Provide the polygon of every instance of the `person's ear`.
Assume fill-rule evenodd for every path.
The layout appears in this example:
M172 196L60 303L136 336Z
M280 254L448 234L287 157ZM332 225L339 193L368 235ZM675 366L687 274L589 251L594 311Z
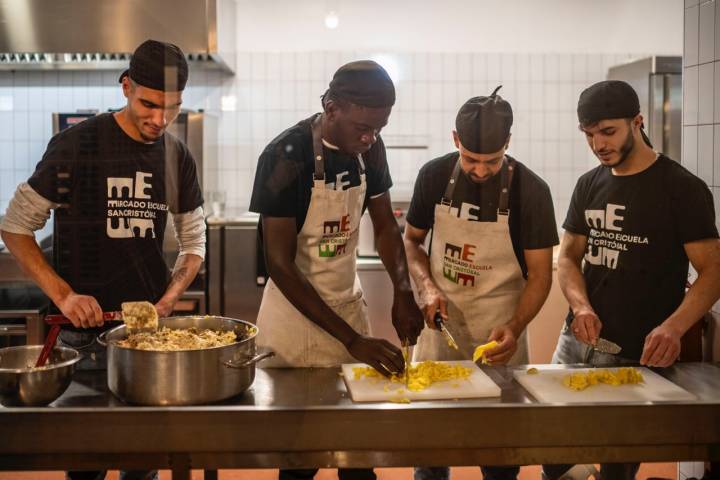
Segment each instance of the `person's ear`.
M459 137L456 130L453 130L452 132L453 140L455 145L458 150L460 149L460 144Z
M122 80L122 85L123 95L127 98L129 99L132 90L132 86L130 82L129 77L126 75Z
M504 148L506 151L509 147L510 142L512 134L508 134L508 137L505 144Z
M325 109L324 111L326 116L328 120L333 121L337 120L338 116L340 112L340 107L337 102L332 100L328 100L325 105Z

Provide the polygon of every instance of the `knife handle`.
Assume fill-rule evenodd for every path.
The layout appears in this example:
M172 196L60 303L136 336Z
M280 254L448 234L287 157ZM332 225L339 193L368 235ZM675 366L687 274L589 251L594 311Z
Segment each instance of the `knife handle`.
M444 322L441 314L440 311L437 311L434 316L433 321L438 330L442 330L444 326Z

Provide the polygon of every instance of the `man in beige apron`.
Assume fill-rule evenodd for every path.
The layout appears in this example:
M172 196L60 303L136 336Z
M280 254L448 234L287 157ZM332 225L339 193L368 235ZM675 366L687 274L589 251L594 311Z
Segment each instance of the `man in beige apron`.
M364 362L386 375L403 372L405 367L401 351L387 340L371 338L366 308L356 271L356 254L360 218L366 205L373 221L378 251L394 285L393 321L399 338L414 344L423 326L422 314L415 302L410 284L402 239L392 212L388 190L391 184L384 147L378 133L387 122L395 97L394 86L384 69L375 62L359 60L338 69L323 99L323 111L287 130L271 142L260 157L250 209L262 215L262 228L266 262L271 279L265 289L257 321L259 332L257 343L259 347L272 349L277 355L263 367L336 367L343 363ZM340 479L375 479L372 469L339 469ZM280 471L280 479L312 478L318 469Z
M405 230L405 243L411 271L421 297L428 329L423 332L414 351L413 360L466 360L472 358L474 347L496 339L498 346L488 351L487 358L493 364L523 364L528 362L528 349L525 328L540 309L549 292L552 273L552 247L558 243L552 200L547 184L526 167L505 154L509 144L512 110L508 102L497 94L497 88L492 95L472 98L462 106L457 116L453 138L458 151L428 162L419 172ZM500 467L482 466L484 479L515 479L520 467ZM415 480L449 478L449 467L416 468ZM458 350L451 349L433 321L439 313L459 346ZM429 256L423 246L430 228L432 232Z

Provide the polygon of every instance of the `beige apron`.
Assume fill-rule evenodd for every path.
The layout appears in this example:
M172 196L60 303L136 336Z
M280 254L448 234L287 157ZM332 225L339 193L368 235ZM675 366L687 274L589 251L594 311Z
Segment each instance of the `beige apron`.
M306 218L297 240L296 264L326 304L358 333L368 335L370 331L366 308L356 271L356 251L359 234L359 226L366 189L365 171L362 157L358 154L358 165L361 185L344 190L338 181L335 190L326 187L325 179L323 149L320 128L320 114L312 120L313 145L315 164L314 184ZM289 301L271 279L265 287L257 321L259 332L256 345L275 351L275 357L264 361L262 367L329 367L356 361L341 343L297 310Z
M412 357L415 361L432 360L466 360L471 358L475 347L486 342L493 328L507 323L513 315L525 284L524 278L513 249L508 223L509 213L508 202L514 162L505 160L501 170L501 189L497 222L470 221L458 218L456 209L450 207L454 189L461 172L460 163L458 159L441 203L436 205L431 247L431 272L435 282L448 298L448 320L445 325L457 342L460 351L452 349L438 330L424 328ZM528 360L527 339L524 331L518 340L518 349L510 361L511 364L526 364Z

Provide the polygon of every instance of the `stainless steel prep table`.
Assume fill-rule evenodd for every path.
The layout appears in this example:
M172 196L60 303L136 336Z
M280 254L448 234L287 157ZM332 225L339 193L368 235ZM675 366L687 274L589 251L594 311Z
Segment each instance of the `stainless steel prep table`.
M253 386L244 395L222 404L188 407L143 407L126 405L109 394L103 373L78 372L70 388L49 408L0 408L0 470L18 470L118 468L172 468L174 477L187 479L191 468L349 467L435 465L523 464L614 461L720 460L720 364L681 364L660 373L700 398L692 402L562 405L539 404L512 379L512 370L504 367L483 367L502 388L502 398L494 399L392 404L353 404L336 369L258 370Z

